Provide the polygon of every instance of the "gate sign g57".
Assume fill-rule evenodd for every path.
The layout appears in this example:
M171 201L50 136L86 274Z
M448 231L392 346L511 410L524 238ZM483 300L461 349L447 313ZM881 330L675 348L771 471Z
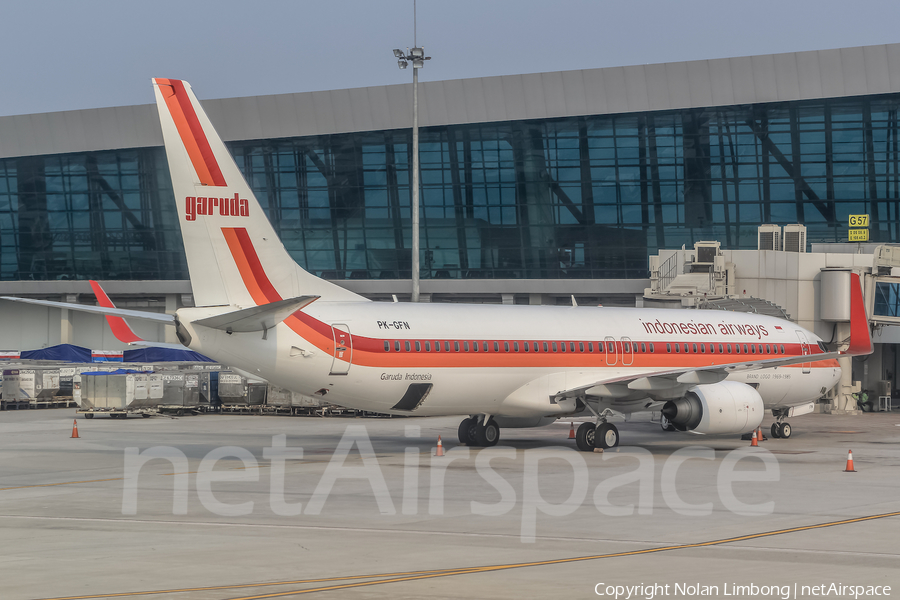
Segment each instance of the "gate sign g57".
M865 228L869 226L869 214L864 214L862 215L849 215L849 227L854 228Z

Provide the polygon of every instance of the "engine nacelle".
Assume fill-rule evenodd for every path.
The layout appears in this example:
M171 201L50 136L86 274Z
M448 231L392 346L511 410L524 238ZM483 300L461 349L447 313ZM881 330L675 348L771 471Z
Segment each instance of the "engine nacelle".
M715 384L701 385L690 388L684 397L666 402L661 412L677 430L706 434L742 434L753 430L761 424L765 411L763 400L755 388L742 383L729 381L723 381Z

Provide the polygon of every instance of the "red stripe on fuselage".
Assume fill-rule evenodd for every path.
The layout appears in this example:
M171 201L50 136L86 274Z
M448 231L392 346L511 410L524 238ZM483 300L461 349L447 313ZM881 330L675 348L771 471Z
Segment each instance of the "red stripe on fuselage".
M672 369L734 364L764 360L778 356L800 356L803 349L799 343L777 344L785 347L786 352L773 354L743 353L737 354L688 352L684 353L664 352L667 344L689 344L692 350L695 345L712 343L716 346L732 344L764 346L758 342L637 341L636 344L653 344L660 352L624 352L623 341L615 341L616 356L611 362L600 344L610 342L589 340L496 340L400 338L374 338L351 334L353 364L366 367L395 368L435 368L558 367ZM280 301L282 297L269 280L245 228L221 228L245 285L257 304ZM329 355L334 353L332 326L298 310L285 320L285 324L295 333ZM505 343L512 349L517 342L523 351L525 342L539 344L539 352L505 351ZM451 351L423 351L426 340L429 344L449 342ZM541 352L544 344L566 344L570 352ZM815 361L815 354L810 354L810 365L817 367L837 367L837 361ZM455 351L456 345L475 344L479 344L480 351ZM572 342L579 348L593 343L597 351L570 351ZM420 345L421 351L405 351L405 344L414 349L417 341ZM395 351L395 342L401 343L401 351ZM489 351L483 351L484 342L488 343ZM495 341L501 351L493 351ZM788 366L801 367L807 363ZM385 341L390 349L385 351Z

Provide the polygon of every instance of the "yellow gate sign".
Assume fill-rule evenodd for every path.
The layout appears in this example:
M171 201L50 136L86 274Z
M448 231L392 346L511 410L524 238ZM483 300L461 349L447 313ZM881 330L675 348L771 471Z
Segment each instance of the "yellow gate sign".
M862 215L849 215L849 228L865 228L869 227L869 214L864 214Z
M853 242L867 242L869 239L869 229L850 229L848 236L848 241Z

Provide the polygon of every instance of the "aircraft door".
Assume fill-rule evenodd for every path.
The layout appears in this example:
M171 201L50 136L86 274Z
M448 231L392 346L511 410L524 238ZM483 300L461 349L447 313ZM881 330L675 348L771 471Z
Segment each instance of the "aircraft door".
M807 338L803 332L799 330L795 330L801 346L801 352L804 357L810 355L810 350L809 343ZM803 374L809 374L811 371L811 363L807 362L801 365Z
M633 364L633 355L634 345L632 341L629 337L621 337L622 347L622 360L623 364L627 366Z
M610 336L606 336L604 345L605 347L606 362L608 366L612 366L616 364L617 360L617 349L614 337Z
M334 355L330 375L344 375L348 374L352 358L352 338L347 325L343 324L333 324Z

